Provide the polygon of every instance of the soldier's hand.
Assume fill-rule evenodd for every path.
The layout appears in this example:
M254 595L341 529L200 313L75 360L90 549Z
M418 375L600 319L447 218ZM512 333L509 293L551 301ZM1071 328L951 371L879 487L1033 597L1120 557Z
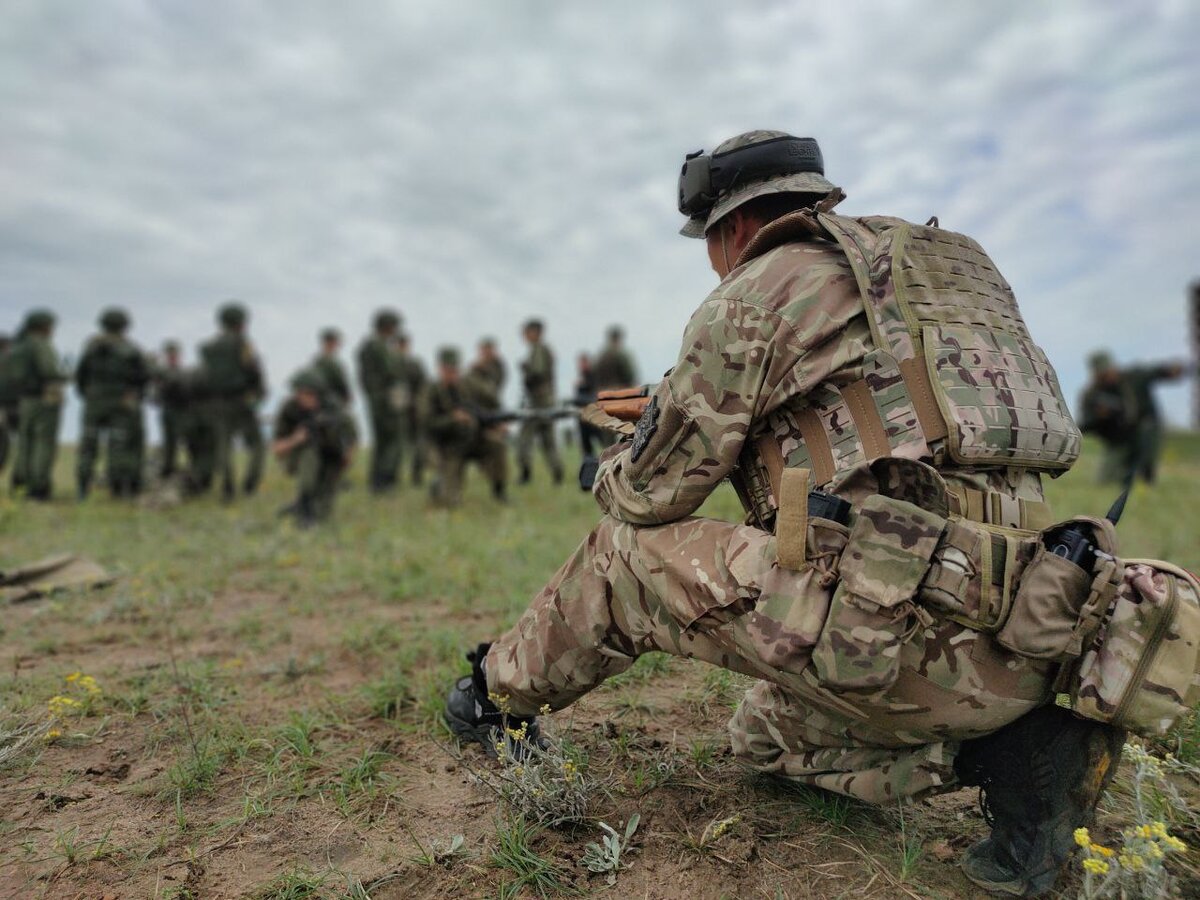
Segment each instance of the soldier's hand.
M599 403L590 403L580 411L580 420L602 430L628 436L633 434L635 429L635 422L618 418L612 415Z
M474 417L467 411L461 408L456 408L451 413L452 417L459 423L467 425L473 425L475 421Z

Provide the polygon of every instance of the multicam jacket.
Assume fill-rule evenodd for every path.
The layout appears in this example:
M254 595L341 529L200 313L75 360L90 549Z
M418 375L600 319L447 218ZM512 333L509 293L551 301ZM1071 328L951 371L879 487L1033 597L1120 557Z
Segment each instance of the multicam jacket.
M763 453L764 437L788 467L813 465L815 444L824 444L829 477L815 481L855 502L872 492L855 474L864 462L882 455L930 461L949 483L989 507L970 517L999 524L1026 525L1023 509L1043 508L1039 471L1070 465L1079 441L1062 402L1056 406L1054 422L1028 422L1025 396L999 388L987 408L951 410L960 420L974 425L974 438L1006 443L1004 403L1010 404L1012 445L1019 450L1042 435L1053 444L1046 458L1054 465L1004 463L999 455L969 466L948 453L945 440L928 440L894 359L878 352L881 330L868 313L856 271L843 246L815 232L814 218L795 214L766 227L690 319L677 362L659 386L632 442L618 444L604 455L593 492L605 513L638 525L670 522L692 514L723 479L732 474L752 521L769 529L776 505ZM964 383L973 377L968 360L1045 359L1028 339L1014 304L1003 312L1016 317L1023 343L1010 353L967 346L972 330L954 332L953 363L962 368ZM1034 367L1030 395L1058 393L1052 373ZM924 234L950 234L913 226L915 246ZM856 415L864 404L871 407L871 417ZM1012 453L1017 463L1037 455ZM995 271L997 287L1012 295ZM876 429L858 427L873 418ZM1025 376L1004 372L1014 382Z

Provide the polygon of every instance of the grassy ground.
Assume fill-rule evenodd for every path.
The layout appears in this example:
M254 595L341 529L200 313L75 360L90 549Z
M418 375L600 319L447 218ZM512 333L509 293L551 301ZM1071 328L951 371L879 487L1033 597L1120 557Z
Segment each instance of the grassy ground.
M464 668L461 651L509 624L597 518L589 496L540 481L502 509L492 504L476 477L462 511L432 511L414 491L378 501L363 495L361 473L341 500L335 526L309 533L281 526L273 513L288 500L289 484L274 471L261 497L227 508L210 499L170 509L143 509L107 502L0 505L0 568L63 549L91 555L124 576L108 589L5 607L0 616L0 728L58 729L0 767L0 897L440 897L602 893L614 896L813 897L973 896L954 861L986 829L967 791L907 809L873 809L819 792L789 791L746 774L729 758L721 728L745 686L739 676L655 654L549 723L573 762L597 782L589 825L540 831L506 815L473 773L490 771L481 754L452 749L438 718L445 689ZM1191 436L1170 442L1160 485L1136 492L1121 528L1126 555L1163 556L1200 570L1200 441ZM1056 509L1103 513L1112 497L1093 483L1095 453L1091 447L1079 469L1049 486ZM580 864L587 845L638 813L641 819L613 886ZM1113 834L1127 821L1127 791L1117 790L1109 803L1102 832ZM721 492L705 512L736 516L733 494ZM80 702L52 721L48 704L58 695ZM1193 733L1173 748L1184 757L1197 754ZM78 672L95 679L95 689L66 677ZM58 484L71 484L66 457Z

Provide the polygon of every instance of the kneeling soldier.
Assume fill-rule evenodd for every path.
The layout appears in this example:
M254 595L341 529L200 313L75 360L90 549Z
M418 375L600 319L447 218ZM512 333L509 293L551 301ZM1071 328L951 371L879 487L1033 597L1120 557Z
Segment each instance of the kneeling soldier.
M487 420L498 406L498 396L490 385L476 373L462 379L458 350L443 347L438 354L438 378L426 389L422 414L437 461L437 476L432 486L431 496L434 503L448 508L460 504L467 462L474 460L479 463L490 483L494 497L502 502L505 498L506 470L506 451L501 426Z
M301 527L308 527L331 516L341 477L351 463L357 436L353 421L339 401L330 394L324 381L314 372L305 370L296 375L291 382L292 393L277 414L272 451L283 461L287 471L297 479L297 500L286 512L293 514Z
M977 244L965 236L888 217L847 218L831 212L844 195L824 177L820 152L814 140L761 130L732 138L710 154L688 155L678 185L686 235L706 239L709 263L722 281L690 318L676 365L653 393L632 437L605 451L593 491L605 516L508 633L471 653L472 669L447 698L447 723L462 738L486 740L506 708L536 740L538 710L564 708L650 650L693 657L757 678L729 723L734 753L760 771L879 804L926 796L964 783L985 785L993 822L991 836L968 851L963 869L976 884L1022 896L1047 891L1072 848L1072 829L1087 822L1123 743L1122 731L1078 718L1052 704L1056 662L1012 653L993 634L1037 530L1051 522L1042 494L1041 475L1067 469L1077 457L1080 439L1047 358L1031 339L1009 287ZM729 476L749 513L746 525L692 516L711 492Z

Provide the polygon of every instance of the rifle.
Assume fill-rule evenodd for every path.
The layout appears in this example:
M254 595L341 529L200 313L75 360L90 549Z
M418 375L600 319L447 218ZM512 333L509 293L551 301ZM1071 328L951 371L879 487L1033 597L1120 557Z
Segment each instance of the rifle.
M578 415L578 408L570 404L564 404L559 406L546 408L514 410L483 410L476 407L467 406L467 411L485 428L501 424L529 421L553 421Z

